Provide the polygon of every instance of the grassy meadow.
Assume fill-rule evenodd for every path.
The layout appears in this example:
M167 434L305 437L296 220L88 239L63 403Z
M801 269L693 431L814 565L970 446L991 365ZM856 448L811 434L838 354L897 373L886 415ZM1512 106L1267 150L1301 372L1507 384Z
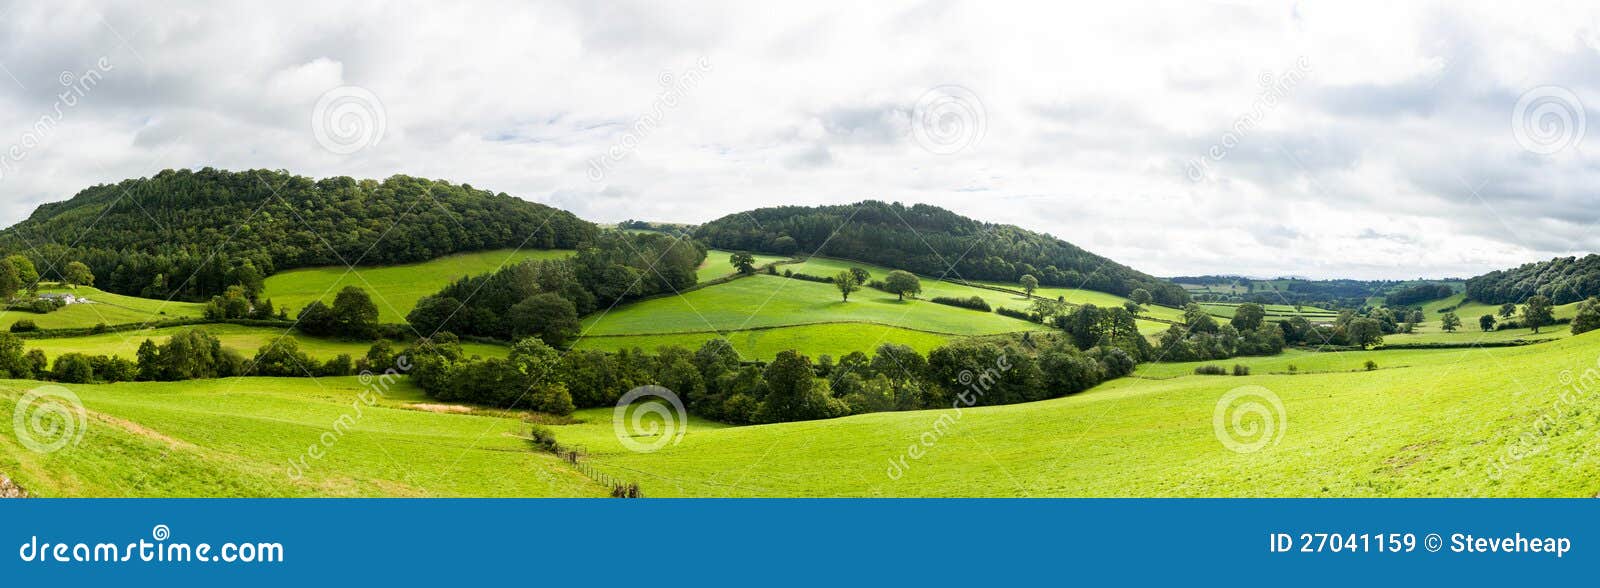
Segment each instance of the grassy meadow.
M140 329L133 331L114 332L66 338L32 338L25 340L26 349L41 349L52 359L64 353L75 352L97 355L113 355L132 360L136 358L137 347L147 338L162 344L170 336L192 329L203 330L217 337L224 347L235 350L247 358L252 357L260 347L279 336L286 335L296 339L301 349L313 358L324 360L346 353L355 359L363 356L371 346L371 342L312 337L281 328L222 324L205 324L190 326ZM477 354L486 357L504 357L508 352L508 347L467 341L462 343L463 351L469 355ZM397 348L404 344L390 343Z
M280 308L288 307L291 317L315 299L330 304L339 290L348 285L360 286L370 293L380 312L380 323L401 323L419 299L437 292L447 284L465 276L489 273L503 266L531 259L561 258L573 254L571 250L505 249L451 255L420 263L392 266L359 266L353 269L335 266L287 270L266 278L264 297L269 298Z
M709 250L706 259L697 270L697 281L702 283L732 275L737 272L729 260L733 252L718 250ZM759 267L789 259L781 256L763 255L751 255L755 260L755 265Z

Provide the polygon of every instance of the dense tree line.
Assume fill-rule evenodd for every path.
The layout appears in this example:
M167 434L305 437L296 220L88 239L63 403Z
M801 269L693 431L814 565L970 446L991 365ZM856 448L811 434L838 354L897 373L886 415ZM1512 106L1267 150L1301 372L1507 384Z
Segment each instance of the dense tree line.
M1600 295L1600 255L1591 254L1581 258L1573 257L1561 257L1542 262L1529 263L1512 269L1495 271L1469 279L1465 285L1468 298L1490 304L1521 303L1535 295L1543 295L1557 305L1565 304Z
M1120 349L1110 347L1081 350L1066 337L1056 341L1008 343L968 339L941 347L924 356L904 345L882 344L871 355L857 351L837 359L824 355L816 361L794 350L784 351L764 365L744 364L727 340L713 339L694 351L674 346L661 347L652 354L635 349L615 353L581 349L563 355L534 337L518 341L508 359L464 357L456 337L447 333L418 343L406 351L416 366L409 373L428 394L437 399L567 414L576 408L613 406L624 392L641 385L660 385L678 394L693 414L730 423L768 423L827 418L870 412L1016 403L1039 400L1082 391L1103 381L1131 373L1136 361Z
M1386 295L1384 302L1386 305L1396 307L1417 305L1429 301L1452 296L1455 292L1454 288L1447 284L1419 284L1392 292Z
M706 251L700 244L659 234L608 232L582 244L573 258L562 260L529 260L491 273L461 278L434 295L421 299L406 319L423 334L446 331L458 334L510 339L533 335L558 348L577 335L577 317L632 299L681 291L696 284L696 270L706 257Z
M1024 275L1035 276L1041 285L1087 288L1125 296L1136 288L1146 289L1158 303L1177 306L1189 301L1181 287L1137 271L1053 237L1012 226L983 223L934 206L865 201L857 204L813 207L786 206L759 209L724 217L701 226L694 235L714 248L756 251L785 255L804 253L852 259L908 270L922 275L1016 282Z
M205 300L237 284L257 292L264 276L288 268L355 263L374 265L423 261L452 253L505 247L570 248L596 235L596 227L564 211L467 186L399 175L380 181L336 177L317 180L270 169L234 172L206 168L199 170L165 170L151 177L94 186L65 201L40 205L28 219L0 232L0 251L27 256L46 280L68 280L70 263L82 263L97 287L117 293L161 299Z

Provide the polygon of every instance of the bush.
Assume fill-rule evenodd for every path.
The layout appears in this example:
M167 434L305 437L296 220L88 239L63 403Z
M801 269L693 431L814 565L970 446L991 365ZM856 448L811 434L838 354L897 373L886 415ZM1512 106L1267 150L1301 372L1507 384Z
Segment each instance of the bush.
M1221 366L1213 365L1203 365L1195 368L1195 374L1200 375L1227 375L1227 370Z
M992 310L991 306L982 298L978 296L973 296L968 298L950 297L935 297L931 299L932 302L940 304L987 312Z
M1043 319L1039 315L1032 313L1013 309L1005 307L999 307L995 309L996 313L1001 315L1037 323L1042 323Z
M530 440L533 445L541 450L553 453L557 452L560 447L553 432L545 426L534 424L530 431Z
M10 332L15 333L33 332L38 330L36 323L30 319L20 319L11 325Z
M1250 367L1240 364L1235 364L1232 369L1232 375L1237 376L1246 376L1250 374Z
M1372 371L1377 370L1379 366L1375 361L1371 360L1367 360L1364 365L1366 371Z

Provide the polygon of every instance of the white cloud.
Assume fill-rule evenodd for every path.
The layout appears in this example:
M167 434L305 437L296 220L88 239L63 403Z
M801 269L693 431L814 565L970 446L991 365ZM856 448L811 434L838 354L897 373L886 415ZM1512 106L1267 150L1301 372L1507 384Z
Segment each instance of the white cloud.
M1596 136L1548 157L1523 151L1511 129L1512 110L1523 91L1556 84L1600 108L1598 8L1587 6L1506 7L1498 4L1243 4L1039 5L983 2L608 4L572 1L459 6L319 3L225 6L17 2L0 9L0 151L21 141L40 116L53 111L62 71L84 72L103 56L116 67L19 160L4 162L0 222L19 221L41 202L65 199L84 187L176 167L285 168L305 175L379 177L401 173L449 179L562 206L599 222L635 218L695 222L762 205L834 203L870 198L933 203L979 218L1045 231L1143 270L1160 274L1234 273L1366 277L1465 275L1595 248ZM319 95L341 85L358 85L378 95L387 117L382 141L349 156L320 149L308 121ZM918 98L945 83L963 86L981 98L987 132L965 152L942 156L921 148L912 134ZM1262 109L1262 72L1280 77L1303 59L1309 71ZM705 62L710 69L661 109L663 72L681 78ZM1200 182L1190 181L1187 166L1221 143L1229 145ZM626 141L626 153L595 182L588 163ZM645 114L658 114L647 134L628 131Z

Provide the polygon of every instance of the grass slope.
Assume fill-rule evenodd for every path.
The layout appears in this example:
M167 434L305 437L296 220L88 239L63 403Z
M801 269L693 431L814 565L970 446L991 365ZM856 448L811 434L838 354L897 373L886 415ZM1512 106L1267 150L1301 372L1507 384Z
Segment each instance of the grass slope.
M405 408L424 399L420 391L401 381L374 406L363 404L358 395L365 389L355 377L310 379L243 378L172 383L132 383L71 386L89 411L80 442L52 453L38 453L21 446L12 427L0 427L0 469L29 491L40 496L170 497L175 496L604 496L607 491L548 454L533 451L524 439L529 425L520 419L494 415L443 414ZM12 414L21 395L39 382L0 381L0 413ZM300 479L290 476L290 463L330 438L321 459L306 458Z
M740 330L752 328L847 322L867 322L947 334L974 335L1045 329L1043 326L995 314L941 305L924 300L897 300L896 296L868 288L853 294L849 302L843 302L833 285L765 275L758 275L691 291L680 296L666 296L643 301L592 315L583 320L585 335L628 335ZM979 290L951 284L951 288L973 291Z
M666 345L675 345L693 350L709 340L720 337L728 340L744 360L772 360L778 352L790 349L800 349L814 357L824 352L838 358L855 350L870 354L882 343L896 343L910 346L925 354L949 341L948 336L870 323L832 323L823 324L734 331L722 335L707 333L607 336L589 336L578 341L574 348L613 351L631 348L650 350Z
M435 293L446 285L464 276L491 272L501 267L530 259L548 259L564 257L573 254L570 250L505 249L452 255L414 264L375 267L363 266L349 271L344 267L328 267L296 269L274 274L266 279L264 296L270 298L279 307L289 307L291 316L317 298L330 305L338 290L348 285L355 285L367 290L379 308L381 322L400 323L420 298Z
M690 428L680 444L646 455L622 449L600 414L584 413L595 422L556 427L563 442L584 444L600 469L632 476L653 496L1594 496L1600 489L1600 452L1591 452L1600 424L1593 388L1595 357L1600 354L1600 332L1522 348L1353 352L1303 357L1241 359L1342 370L1370 359L1392 368L1351 372L1233 377L1181 375L1163 380L1123 378L1078 395L1038 403L974 409L872 414L833 420L735 428ZM1212 424L1216 406L1223 394L1246 385L1263 386L1281 398L1285 416L1282 440L1255 453L1234 453L1220 442ZM914 444L925 452L893 480L888 469ZM1590 377L1591 389L1575 395L1562 374ZM1174 372L1192 371L1193 364L1173 364ZM1557 405L1563 394L1578 400Z
M109 293L89 286L81 286L76 288L52 287L40 288L39 293L67 293L90 299L91 303L70 304L50 313L42 314L16 310L0 311L0 326L7 327L21 319L30 319L43 329L88 328L102 323L109 326L131 324L143 324L183 318L195 318L203 315L204 304L155 300Z

